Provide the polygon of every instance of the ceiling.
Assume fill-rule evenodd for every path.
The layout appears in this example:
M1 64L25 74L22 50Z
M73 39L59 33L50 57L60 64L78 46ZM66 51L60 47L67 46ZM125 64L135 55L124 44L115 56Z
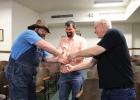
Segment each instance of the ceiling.
M72 10L78 10L89 9L93 9L94 7L94 5L101 3L121 3L120 7L121 6L126 6L126 3L131 0L0 0L1 1L15 1L21 4L34 10L40 13L46 12L49 11L57 11Z
M139 23L140 21L140 6L127 20L127 22Z
M111 9L115 9L126 8L131 0L0 0L0 2L10 1L14 1L19 3L20 4L32 9L37 12L40 13L45 13L49 11L61 11L74 10L72 11L77 10L83 10L88 9L92 10L95 9L99 9L103 10L107 8ZM139 22L140 22L140 21L139 17L136 16L139 16L140 10L140 6L139 9L138 9L129 17L128 21Z

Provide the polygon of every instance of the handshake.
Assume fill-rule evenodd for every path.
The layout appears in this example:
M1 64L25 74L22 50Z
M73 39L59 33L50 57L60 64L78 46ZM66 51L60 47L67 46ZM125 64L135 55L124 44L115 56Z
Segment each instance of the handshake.
M76 53L65 56L63 54L58 57L58 62L61 63L60 72L64 73L68 73L74 70L73 69L74 66L70 65L70 61L71 63L73 59L76 58L76 54L74 54Z

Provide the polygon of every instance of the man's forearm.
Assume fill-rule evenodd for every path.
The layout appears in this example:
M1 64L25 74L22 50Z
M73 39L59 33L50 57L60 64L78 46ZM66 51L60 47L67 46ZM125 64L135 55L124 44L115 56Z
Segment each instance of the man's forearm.
M60 53L59 50L54 47L51 43L47 42L46 41L42 39L42 40L39 41L35 44L44 50L54 55L55 56L60 56L61 55L61 51Z
M54 46L49 43L47 43L47 46L43 49L47 50L47 51L55 56L60 56L61 55L61 51L60 53L59 50L54 47Z
M91 67L97 63L91 59L90 60L88 59L86 60L85 60L82 62L74 66L73 71L85 69L87 69Z
M44 62L54 63L58 62L58 58L54 57L49 57L51 58L47 58L43 59L46 61Z
M80 51L75 54L75 57L91 57L96 56L106 51L105 50L103 47L96 45L95 46L84 50Z

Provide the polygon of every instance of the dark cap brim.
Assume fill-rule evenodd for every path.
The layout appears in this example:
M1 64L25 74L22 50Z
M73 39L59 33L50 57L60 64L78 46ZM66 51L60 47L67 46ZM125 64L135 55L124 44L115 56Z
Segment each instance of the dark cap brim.
M40 28L44 29L47 33L50 33L49 27L48 29L46 26L36 25L38 24L34 24L29 26L26 28L33 30L36 28Z
M40 26L40 28L42 28L46 31L48 32L46 33L50 33L50 30L45 26Z

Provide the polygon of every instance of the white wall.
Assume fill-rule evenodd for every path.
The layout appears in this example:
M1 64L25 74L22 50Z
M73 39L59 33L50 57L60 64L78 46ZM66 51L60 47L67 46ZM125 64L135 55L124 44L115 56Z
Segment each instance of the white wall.
M13 37L12 35L12 41L14 41L18 34L25 29L26 29L26 27L30 25L35 23L38 18L39 20L39 13L36 12L32 10L31 9L21 5L15 2L13 2L12 5L12 33Z
M132 33L133 37L133 41L132 41L134 49L135 48L140 48L140 23L136 23L132 24L133 35ZM135 50L133 53L133 54L138 55L140 55L140 50Z
M0 41L0 50L9 50L10 49L11 41L12 38L11 37L12 33L11 35L12 32L11 29L12 31L11 26L12 23L11 18L11 12L12 14L11 7L11 2L5 2L7 3L3 2L1 3L0 4L0 29L3 29L4 31L4 41Z
M25 29L26 29L27 26L35 23L38 18L39 20L39 14L36 12L30 9L15 2L11 2L13 1L9 2L1 2L0 5L0 29L4 29L4 41L0 42L0 51L10 51L11 47L12 44L15 39L19 33ZM9 53L0 53L0 60L8 60L9 57Z
M0 5L0 29L3 29L4 31L4 41L0 41L0 50L3 51L4 50L5 51L10 50L12 38L12 34L11 23L12 25L11 16L12 11L11 8L11 2L1 2ZM9 54L1 54L0 52L0 60L7 60L9 56Z
M48 34L46 37L46 39L47 41L52 43L53 45L58 46L59 45L59 41L62 35L65 35L65 31L63 27L64 26L55 26L53 27L49 27L49 28L51 32L51 34Z
M91 24L86 24L84 25L78 25L77 28L81 33L83 37L85 37L87 41L87 47L90 47L96 44L97 44L97 42L101 39L98 38L94 32L95 32L94 29L93 25Z
M118 21L123 20L125 20L124 16L123 18L124 14L124 9L123 12L121 8L121 10L119 9L115 9L115 10L108 8L110 9L105 9L104 11L96 10L90 10L92 9L86 10L82 10L74 11L70 10L66 11L52 11L42 14L42 18L46 20L48 23L49 24L63 23L67 20L74 20L76 22L89 22L97 20L99 17L99 16L108 17L112 20L120 20ZM66 15L68 14L73 14L73 17L59 18L51 18L51 16L58 15Z

